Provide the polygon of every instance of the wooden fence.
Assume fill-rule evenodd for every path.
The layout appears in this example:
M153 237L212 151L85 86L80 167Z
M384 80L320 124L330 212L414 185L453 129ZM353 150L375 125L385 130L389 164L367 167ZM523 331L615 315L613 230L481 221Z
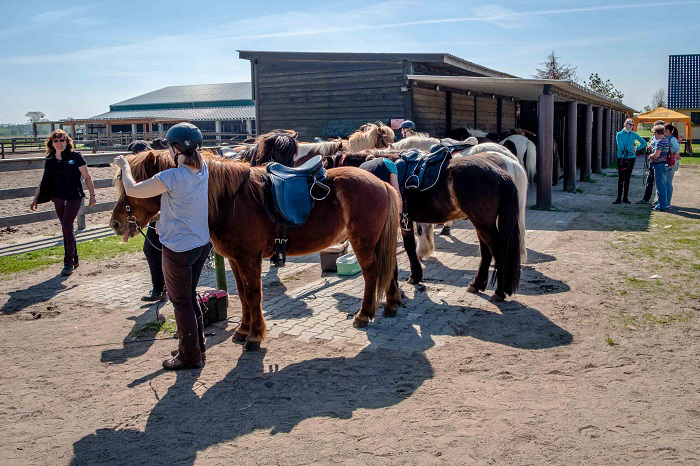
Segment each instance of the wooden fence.
M34 212L5 217L0 217L0 228L57 219L54 210L41 212ZM24 158L0 160L0 173L24 170L44 169L44 157L35 157L33 158ZM78 216L78 229L85 229L85 215L112 210L116 202L112 201L97 204L93 206L82 206ZM0 190L0 201L12 199L33 197L36 191L36 186ZM129 152L114 152L106 154L85 155L84 158L88 166L109 165L117 155L125 155ZM112 178L109 179L101 179L93 181L96 189L112 187Z
M35 138L0 138L0 157L5 160L6 154L12 154L26 152L35 152L44 151L45 147L46 138ZM92 153L96 153L98 146L98 141L95 139L82 139L75 142L77 149L81 151L88 150L92 151Z

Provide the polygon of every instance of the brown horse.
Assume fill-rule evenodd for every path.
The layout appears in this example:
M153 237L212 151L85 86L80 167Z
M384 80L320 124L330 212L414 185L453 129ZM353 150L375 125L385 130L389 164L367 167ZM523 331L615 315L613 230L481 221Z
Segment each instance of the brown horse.
M511 161L500 153L486 152L476 156L453 158L434 187L422 193L407 189L403 193L409 221L402 231L404 246L408 256L411 270L409 283L416 284L422 281L423 273L421 263L416 251L413 222L426 223L441 223L461 219L469 219L475 228L480 244L481 261L476 275L469 285L469 292L483 291L487 286L489 266L494 258L496 270L490 282L497 284L492 300L500 301L517 290L520 276L521 250L524 246L524 222L520 221L521 212L518 189L512 176L500 166ZM346 153L325 158L328 165L338 166L359 164L375 155L363 152L359 153ZM380 155L395 160L397 155L390 152Z
M396 278L396 249L400 210L397 193L389 186L365 171L350 167L328 170L326 183L332 190L324 200L317 202L308 219L301 227L288 229L287 255L303 255L318 251L338 242L340 238L348 237L361 267L365 285L363 300L354 322L355 327L363 327L374 318L376 305L386 292L385 316L393 316L402 302ZM272 255L276 236L275 224L268 219L263 202L265 169L237 161L225 159L204 153L209 172L209 223L211 240L217 252L228 259L236 280L238 292L242 305L242 320L234 335L234 341L245 342L245 349L258 349L265 333L265 325L261 306L262 290L261 273L262 259ZM126 240L135 234L136 225L146 226L160 208L160 198L139 199L128 197L131 217L127 220L127 201L120 178L116 176L114 181L121 195L112 213L110 224L116 233ZM166 152L151 151L129 156L128 160L136 181L142 181L175 165Z

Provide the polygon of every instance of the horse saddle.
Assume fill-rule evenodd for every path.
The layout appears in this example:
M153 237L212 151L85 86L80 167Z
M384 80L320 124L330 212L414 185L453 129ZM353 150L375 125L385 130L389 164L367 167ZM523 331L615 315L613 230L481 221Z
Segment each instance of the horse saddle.
M232 149L229 147L221 147L219 150L219 155L223 157L229 159L236 157L237 153Z
M425 191L435 186L439 180L444 169L451 158L451 151L441 145L437 150L429 153L414 149L404 151L396 163L399 174L399 185L408 190L421 191Z
M326 180L326 172L323 165L321 156L316 156L301 166L296 168L288 167L278 163L271 163L266 166L265 206L269 216L276 224L286 227L295 227L304 223L310 214L316 200L322 200L329 194L330 188L322 182Z

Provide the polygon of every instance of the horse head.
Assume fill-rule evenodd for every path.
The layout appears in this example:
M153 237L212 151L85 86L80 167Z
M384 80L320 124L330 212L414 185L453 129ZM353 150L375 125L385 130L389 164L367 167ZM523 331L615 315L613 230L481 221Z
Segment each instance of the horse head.
M136 198L127 196L125 192L121 177L121 170L119 170L112 181L117 190L119 198L112 212L109 224L117 235L122 236L125 242L136 234L137 227L145 228L160 209L160 196L149 198ZM175 166L174 162L167 151L148 151L131 155L127 157L135 182L140 182L150 178L157 173Z
M297 131L289 130L276 130L259 136L256 141L257 148L252 158L251 163L252 166L259 166L271 162L276 162L286 166L294 167L294 159L298 151Z
M390 148L394 141L395 136L393 131L390 126L382 125L377 127L377 142L374 148L381 149L385 149Z

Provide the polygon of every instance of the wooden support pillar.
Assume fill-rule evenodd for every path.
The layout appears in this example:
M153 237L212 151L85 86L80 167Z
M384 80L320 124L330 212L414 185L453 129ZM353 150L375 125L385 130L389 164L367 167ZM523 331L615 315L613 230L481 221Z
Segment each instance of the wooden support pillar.
M452 96L452 91L445 91L446 99L446 135L450 133L452 129L453 120L452 115L452 109L453 105Z
M478 127L478 120L477 116L478 110L478 99L476 95L474 97L474 103L473 107L474 113L474 129L477 129Z
M216 139L218 143L220 143L222 139L221 136L221 120L215 120L215 131L217 134Z
M258 60L254 59L251 63L252 63L253 84L253 94L255 105L255 123L256 135L261 135L260 107L259 88L258 64Z
M551 208L552 204L552 179L554 119L554 97L549 92L549 86L544 85L544 93L539 96L538 129L537 158L536 164L537 170L537 207L545 209Z
M71 123L71 136L75 141L76 137L76 125L75 123Z
M51 127L51 132L55 131L55 123L53 122L52 121L50 125Z
M617 155L617 143L615 135L622 125L620 123L620 112L615 110L611 113L613 113L611 133L612 148L611 151L611 163L616 159Z
M61 123L59 123L59 128L60 130L64 130L64 125Z
M111 138L111 122L107 121L109 122L106 122L107 140L107 145L110 146L112 145Z
M591 175L592 142L593 109L592 105L588 104L585 108L584 131L584 155L580 172L580 181L590 181Z
M609 168L612 157L610 154L610 141L612 138L610 134L610 128L612 128L612 123L610 120L610 108L603 109L603 168Z
M602 173L602 161L603 147L602 143L603 139L603 126L602 122L603 112L603 107L597 107L594 115L595 125L594 123L595 133L595 137L594 141L595 145L595 155L592 161L592 169L593 173L600 174Z
M503 99L499 97L497 100L496 129L496 133L500 135L500 134L503 130L502 126L502 109Z
M247 119L246 122L246 131L248 136L251 137L253 136L253 123L251 119Z
M578 103L575 101L569 101L567 104L567 127L566 138L567 142L565 150L564 167L564 180L563 187L564 191L571 191L576 189L576 150L578 137L577 130L578 129L577 110Z

